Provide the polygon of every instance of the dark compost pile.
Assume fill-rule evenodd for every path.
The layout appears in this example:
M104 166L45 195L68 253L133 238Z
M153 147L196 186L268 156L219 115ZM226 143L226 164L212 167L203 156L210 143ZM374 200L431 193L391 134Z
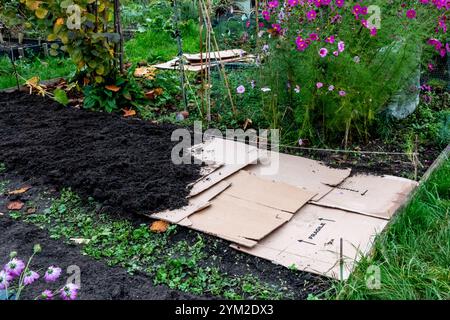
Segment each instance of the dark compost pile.
M198 179L200 174L200 167L196 165L174 165L171 160L171 151L176 142L171 141L172 131L178 127L170 125L158 125L135 119L126 119L116 115L86 111L62 106L50 99L18 93L0 93L0 162L4 163L9 171L15 171L26 179L35 178L41 183L53 185L59 189L68 187L85 197L92 197L103 205L104 210L113 213L147 213L182 207L187 203L186 197L189 192L188 185Z

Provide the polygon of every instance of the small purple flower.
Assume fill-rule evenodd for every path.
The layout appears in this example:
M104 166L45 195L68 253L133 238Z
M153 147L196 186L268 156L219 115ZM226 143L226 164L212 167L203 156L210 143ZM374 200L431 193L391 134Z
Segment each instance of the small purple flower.
M30 270L29 270L27 271L26 272L23 281L24 285L29 285L33 283L35 281L40 278L39 274L34 271Z
M62 299L67 300L75 300L77 296L79 288L78 286L72 283L68 283L70 284L66 284L60 291Z
M241 86L238 86L236 90L238 94L242 94L245 93L246 89L245 88L243 85L239 85Z
M330 85L328 89L330 91L334 91L335 88L334 85Z
M255 80L251 80L251 83L250 83L253 90L256 86L256 81Z
M15 258L14 258L8 262L4 267L4 270L14 278L20 275L23 271L25 269L25 265L23 261L19 259Z
M323 87L324 86L322 82L318 82L316 85L317 88L319 89Z
M339 43L338 41L338 51L341 53L345 51L345 43L344 41L340 41Z
M342 97L346 96L346 92L344 90L340 90L342 91L339 91L339 95Z
M53 299L53 295L52 291L48 290L46 290L41 293L41 298L45 300L51 300Z
M0 290L2 290L6 289L9 285L9 281L10 281L13 279L11 275L5 271L3 270L1 270L0 273Z
M62 271L61 268L56 267L54 266L50 266L47 270L44 276L44 280L47 282L55 282L60 276Z

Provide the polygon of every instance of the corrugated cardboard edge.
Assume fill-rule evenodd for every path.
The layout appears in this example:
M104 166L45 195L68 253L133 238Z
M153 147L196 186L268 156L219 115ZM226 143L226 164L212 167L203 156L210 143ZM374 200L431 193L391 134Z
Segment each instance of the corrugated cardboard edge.
M201 194L193 198L189 199L189 205L176 210L169 210L148 215L147 216L153 219L158 219L166 221L171 223L176 224L180 223L183 219L187 218L193 214L206 208L211 204L210 201L216 197L224 191L231 186L231 183L222 181L205 191Z
M405 183L409 183L409 185L405 184L404 188L401 192L397 193L397 197L391 202L390 206L385 209L384 212L369 212L361 210L356 210L346 206L342 206L334 204L326 204L326 196L337 189L341 186L344 185L347 180L353 178L351 176L344 180L340 185L336 187L325 196L318 201L314 200L309 203L323 207L342 210L345 211L372 217L386 220L390 220L401 207L408 201L410 194L416 190L419 185L419 183L409 179L389 175L385 175L382 177L394 180L405 181Z

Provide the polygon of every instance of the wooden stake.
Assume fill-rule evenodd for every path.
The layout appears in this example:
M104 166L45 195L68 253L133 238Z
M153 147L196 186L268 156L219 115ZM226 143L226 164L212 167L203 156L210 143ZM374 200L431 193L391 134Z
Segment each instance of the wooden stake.
M199 15L199 34L200 34L199 38L200 58L201 69L200 73L201 87L200 93L202 118L205 113L204 92L204 78L205 74L204 70L203 51L203 16L201 6L201 4L197 0Z
M255 10L256 28L256 46L258 50L259 48L259 34L260 30L259 23L259 0L255 0Z
M339 261L340 265L340 278L342 282L344 279L344 264L343 243L343 238L340 238L340 257Z
M219 52L220 50L218 43L213 30L210 16L208 12L206 14L206 18L210 35L210 40L212 39L214 43L215 49L218 53L217 54L219 61L220 68L223 78L228 94L233 113L235 115L237 114L237 110L235 106L233 96L230 87L224 64L221 57ZM207 0L209 3L210 5L210 0Z
M20 84L17 70L14 59L14 52L12 48L11 49L11 53L10 60L12 64L14 72L14 75L16 80L17 90L20 91Z
M118 55L119 59L119 69L121 74L125 73L124 72L124 61L123 63L124 50L123 41L124 43L123 37L123 33L121 24L120 1L121 0L114 0L114 32L119 34L119 43L116 47L116 54Z

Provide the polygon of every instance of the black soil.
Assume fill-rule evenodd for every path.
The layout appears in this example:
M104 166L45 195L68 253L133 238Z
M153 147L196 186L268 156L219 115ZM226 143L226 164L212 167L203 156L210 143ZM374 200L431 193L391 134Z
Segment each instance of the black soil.
M0 162L4 162L8 170L17 172L26 179L37 178L40 183L54 186L59 189L68 187L85 197L92 197L103 205L103 209L108 212L125 214L136 213L147 213L182 207L187 203L186 197L189 192L188 185L199 178L200 167L196 165L174 165L171 160L172 149L176 142L171 142L171 134L177 127L170 125L156 125L136 119L127 119L114 115L76 109L62 106L49 99L20 93L2 93L0 99Z
M130 276L123 268L109 267L104 263L82 255L78 247L65 244L59 241L51 240L46 232L30 224L12 220L5 215L0 217L0 262L2 266L7 262L10 252L16 251L19 258L27 260L33 251L34 244L41 244L42 252L36 255L31 264L30 268L42 275L51 264L62 268L63 272L61 277L56 283L48 284L41 278L27 288L21 298L27 300L35 298L46 289L55 290L62 287L71 274L66 274L68 266L77 266L81 272L80 277L81 282L78 299L87 300L184 300L193 299L194 296L161 286L154 286L150 278L144 274L138 273Z

